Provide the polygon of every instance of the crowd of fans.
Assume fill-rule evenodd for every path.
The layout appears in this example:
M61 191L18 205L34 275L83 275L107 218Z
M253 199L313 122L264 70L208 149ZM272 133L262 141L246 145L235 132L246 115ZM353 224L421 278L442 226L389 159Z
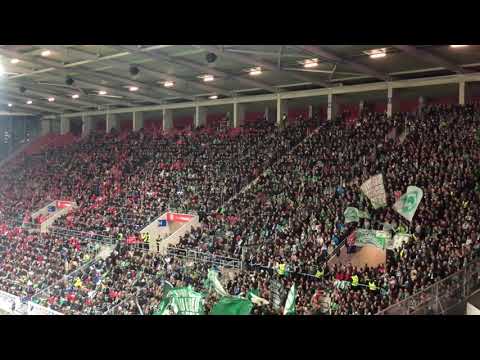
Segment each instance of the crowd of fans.
M280 130L270 123L229 133L201 131L181 135L159 136L144 131L126 135L96 135L62 150L49 151L44 162L30 164L1 174L0 220L6 222L24 218L48 199L71 199L79 203L79 208L56 223L61 226L113 236L134 234L168 208L182 208L198 212L203 223L182 238L178 247L241 259L246 267L233 278L221 278L226 290L233 295L241 295L252 289L257 289L260 297L271 300L270 283L276 278L287 290L294 281L297 286L297 314L322 314L321 298L329 297L331 314L374 314L463 268L480 253L479 218L479 173L475 166L480 159L478 139L479 110L471 106L431 106L416 114L396 114L390 119L383 114L364 113L356 123L337 121L325 122L313 132L306 131L319 124L312 121L299 122ZM148 253L119 242L108 258L92 260L93 249L81 241L22 233L0 238L0 288L15 294L29 296L51 286L35 300L65 314L152 314L160 302L165 280L177 286L190 284L201 292L210 265ZM381 229L386 225L396 228L401 225L408 228L413 237L399 249L387 253L387 262L377 267L355 267L350 264L332 265L326 262L355 228ZM392 209L397 193L404 193L408 184L423 188L424 196L411 225ZM363 181L379 173L383 173L388 203L386 208L373 209L359 188ZM343 213L349 205L369 212L369 218L345 225ZM272 314L281 312L270 305L254 306L253 314ZM351 281L354 275L360 284L375 284L374 288L362 286L337 287L338 282ZM209 296L206 303L207 311L215 299ZM63 275L78 268L76 272L59 282ZM244 192L238 192L256 178Z

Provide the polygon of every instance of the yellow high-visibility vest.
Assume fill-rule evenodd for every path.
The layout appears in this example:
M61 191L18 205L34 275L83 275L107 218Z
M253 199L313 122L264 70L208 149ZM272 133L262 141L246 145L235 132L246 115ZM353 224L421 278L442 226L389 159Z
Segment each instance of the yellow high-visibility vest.
M285 273L286 264L279 264L278 273L280 275L284 275Z
M373 282L369 282L368 286L371 291L375 291L377 289L375 283Z
M359 282L359 279L357 275L354 275L351 277L352 281L352 286L354 287L358 286Z
M316 275L315 273L315 277L320 278L324 276L324 270L320 271L321 270L317 270Z
M144 242L148 242L149 240L149 233L143 233L142 236L142 238Z
M123 234L121 233L118 234L118 239L121 240L123 239Z

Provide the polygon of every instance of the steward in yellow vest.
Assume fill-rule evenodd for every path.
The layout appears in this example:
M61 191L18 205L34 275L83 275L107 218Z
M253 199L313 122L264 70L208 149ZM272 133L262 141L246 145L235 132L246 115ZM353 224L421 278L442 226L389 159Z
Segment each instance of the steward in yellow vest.
M351 276L352 282L352 287L354 287L354 288L358 286L359 284L359 279L357 275L353 275Z
M377 289L376 284L375 286L375 282L371 281L373 282L369 282L368 286L369 288L369 290L374 291L378 290Z
M142 240L146 243L149 242L149 233L147 232L144 233L140 236L142 236Z
M278 270L278 274L282 276L286 274L285 273L286 264L282 263L284 264L279 264Z
M324 276L324 270L322 269L321 271L319 270L318 269L315 275L315 277L320 279L321 278Z

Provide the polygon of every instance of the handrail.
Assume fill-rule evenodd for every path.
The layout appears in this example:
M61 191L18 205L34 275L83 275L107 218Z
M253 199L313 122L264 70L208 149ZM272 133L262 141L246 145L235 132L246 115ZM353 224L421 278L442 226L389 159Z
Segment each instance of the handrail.
M379 311L376 315L385 315L390 312L396 308L400 308L405 307L409 314L411 306L409 306L410 303L415 302L416 298L424 294L435 293L435 300L438 306L439 299L445 296L450 289L446 288L442 293L439 293L440 286L446 283L455 277L459 277L464 276L464 284L459 284L459 286L464 286L462 299L459 299L454 305L449 307L449 309L441 310L440 313L444 313L452 307L457 305L464 299L470 295L466 287L467 278L468 270L471 265L478 265L480 270L480 258L476 258L476 259L469 263L462 269L452 274L445 278L440 280L426 288L419 291L413 294L401 301L393 304L383 310ZM417 310L420 308L419 303L414 305ZM421 304L427 303L433 299L428 299ZM413 313L414 311L410 311Z
M79 236L86 240L92 240L113 245L117 243L118 240L114 238L99 234L91 232L87 232L73 229L62 228L62 227L51 226L48 231L55 235L64 236Z
M229 268L242 269L242 261L239 259L227 257L199 251L173 247L167 248L167 256L177 257L179 258L210 263L221 266Z

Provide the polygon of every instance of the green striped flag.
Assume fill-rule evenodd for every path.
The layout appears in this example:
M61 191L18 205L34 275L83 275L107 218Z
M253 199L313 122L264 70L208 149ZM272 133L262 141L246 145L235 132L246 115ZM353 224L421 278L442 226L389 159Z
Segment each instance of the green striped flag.
M284 315L295 315L296 313L295 303L296 297L296 286L294 282L290 289L287 297L284 309Z

